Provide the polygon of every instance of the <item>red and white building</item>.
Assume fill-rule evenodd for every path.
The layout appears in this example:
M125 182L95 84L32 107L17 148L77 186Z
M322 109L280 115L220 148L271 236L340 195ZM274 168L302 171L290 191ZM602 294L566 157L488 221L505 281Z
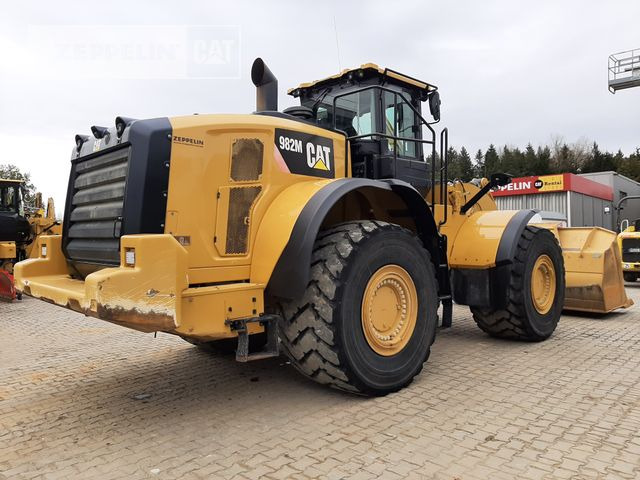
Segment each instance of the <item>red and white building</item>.
M492 193L494 199L500 209L536 209L541 211L543 218L557 218L565 221L567 226L599 226L610 229L614 229L615 218L613 204L614 196L613 187L594 181L579 175L565 173L561 174L514 178L511 184L503 187Z

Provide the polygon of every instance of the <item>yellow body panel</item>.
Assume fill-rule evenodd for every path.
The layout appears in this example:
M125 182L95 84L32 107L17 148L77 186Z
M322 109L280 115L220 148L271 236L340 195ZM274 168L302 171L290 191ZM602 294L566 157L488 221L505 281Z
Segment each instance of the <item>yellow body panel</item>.
M440 228L440 232L447 236L448 257L451 268L489 268L495 265L495 260L500 239L505 226L517 211L499 211L495 202L490 195L486 195L464 215L460 213L461 207L468 201L481 189L477 186L469 183L456 182L447 187L447 212L446 223ZM444 220L444 207L440 201L440 189L438 185L434 186L435 209L435 219L437 225ZM427 192L426 199L430 202L432 198L431 192ZM472 238L472 242L467 241Z
M255 245L254 259L251 265L251 273L250 278L251 282L266 284L270 278L276 263L280 255L287 243L294 225L301 211L308 201L314 194L333 180L314 180L299 183L289 186L272 202L261 223L259 228Z
M8 260L15 259L17 255L16 246L15 242L2 242L0 245L0 260Z
M502 235L507 224L518 211L512 210L495 210L493 211L477 211L467 217L457 214L450 215L447 223L441 228L441 232L448 236L449 247L449 264L451 268L490 268L495 266L496 255Z
M252 262L255 248L264 248L265 237L256 247L256 239L265 215L269 214L269 223L269 235L280 235L288 240L292 226L291 218L271 211L272 204L288 187L302 183L316 184L317 178L282 171L274 156L275 146L274 142L275 128L284 128L333 138L334 144L335 178L345 177L344 136L312 126L280 118L261 115L198 115L170 118L174 139L172 146L167 210L169 214L164 233L179 237L190 236L190 243L187 247L189 273L198 277L198 283L245 281L256 272ZM247 220L249 227L248 250L245 254L227 255L224 251L224 242L227 236L227 214L229 203L229 188L254 187L260 188L260 193L253 203ZM259 139L264 147L261 176L251 181L234 181L231 177L231 159L233 142L239 139ZM300 203L288 206L299 211L311 195L330 180L325 180L317 185L303 188L306 193L289 199ZM177 137L202 140L203 146L174 141ZM272 265L263 267L270 271L277 260L277 255L271 255L266 262ZM261 275L262 282L268 280L268 276Z
M34 249L34 258L18 264L16 270L17 288L28 294L86 314L142 331L162 331L205 340L225 338L235 336L226 321L259 316L264 312L264 291L281 253L287 243L300 212L317 191L335 180L295 174L285 171L275 157L275 127L332 138L333 142L335 178L346 177L345 141L344 136L298 122L262 115L199 115L170 119L173 137L170 162L169 191L164 235L133 235L121 237L121 266L98 270L81 280L71 278L61 247L61 236L40 236L39 244L47 245L47 258L40 258L40 246ZM241 223L247 227L246 251L238 254L225 252L232 188L258 191ZM241 138L261 142L263 147L261 173L248 180L235 180L232 171L232 155L235 142ZM130 249L135 250L135 267L127 266L125 254ZM249 324L249 333L264 331L258 323Z
M160 331L201 338L220 338L233 335L224 320L252 317L264 312L263 291L265 286L243 283L197 288L188 288L187 250L171 235L133 235L122 237L121 266L99 270L87 276L84 281L73 279L68 275L66 264L61 248L61 236L42 236L38 244L47 246L47 256L24 261L16 264L17 288L28 294L88 315L146 332ZM135 266L127 266L126 261L126 252L135 251ZM263 329L258 325L252 325L250 331L254 332Z

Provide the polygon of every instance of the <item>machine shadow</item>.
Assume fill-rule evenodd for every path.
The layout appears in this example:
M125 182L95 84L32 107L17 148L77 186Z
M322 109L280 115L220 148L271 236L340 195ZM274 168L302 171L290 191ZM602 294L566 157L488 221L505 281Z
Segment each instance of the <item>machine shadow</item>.
M89 378L79 382L66 382L56 385L56 400L53 409L73 416L77 408L79 416L86 413L86 402L92 403L94 410L100 411L99 421L107 424L115 420L129 424L135 424L149 421L149 415L156 417L174 417L178 414L182 421L196 423L203 418L232 418L242 409L245 420L252 418L251 407L264 402L279 406L280 411L289 414L298 410L366 401L366 397L357 396L331 389L313 382L303 377L282 357L247 363L236 363L232 356L207 353L199 351L194 347L177 347L157 363L146 361L142 364L132 365L130 361L119 363L113 361L106 363ZM82 399L85 407L74 407L74 400ZM273 412L276 417L279 412Z

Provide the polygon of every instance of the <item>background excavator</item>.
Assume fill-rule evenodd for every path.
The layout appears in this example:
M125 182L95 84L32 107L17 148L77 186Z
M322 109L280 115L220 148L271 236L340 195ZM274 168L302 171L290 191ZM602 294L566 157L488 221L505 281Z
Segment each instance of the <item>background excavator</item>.
M32 256L37 239L41 235L55 235L61 233L61 227L55 216L55 209L53 199L49 198L46 208L43 203L41 193L36 194L33 208L25 207L24 196L24 183L20 180L0 179L0 299L10 301L19 296L14 287L13 271L15 263L28 258Z

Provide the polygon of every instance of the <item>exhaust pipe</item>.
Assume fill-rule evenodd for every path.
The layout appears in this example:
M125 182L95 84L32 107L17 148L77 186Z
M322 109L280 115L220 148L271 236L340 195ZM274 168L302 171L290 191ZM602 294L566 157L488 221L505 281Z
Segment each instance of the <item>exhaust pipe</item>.
M261 58L256 58L253 63L251 70L251 77L252 81L257 88L256 93L256 112L267 111L278 111L278 84L277 79L272 73Z

